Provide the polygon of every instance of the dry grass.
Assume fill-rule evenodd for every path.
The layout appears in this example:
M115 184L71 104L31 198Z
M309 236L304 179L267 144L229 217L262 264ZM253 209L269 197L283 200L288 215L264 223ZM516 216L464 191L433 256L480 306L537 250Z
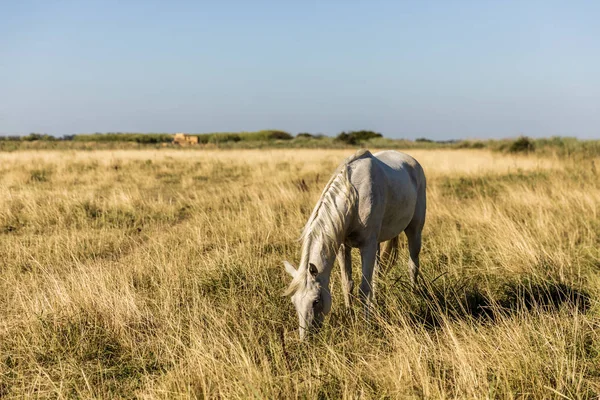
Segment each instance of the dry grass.
M600 341L598 295L600 288L600 181L591 160L576 164L567 161L501 155L483 151L416 150L409 152L422 162L428 177L429 207L422 254L423 286L418 294L407 290L406 247L401 247L401 261L382 282L376 314L369 325L344 310L336 271L333 284L334 308L324 330L310 343L298 343L293 305L280 295L289 281L281 265L282 259L298 260L298 235L331 172L349 150L145 151L17 152L0 154L0 397L197 398L590 398L600 395Z

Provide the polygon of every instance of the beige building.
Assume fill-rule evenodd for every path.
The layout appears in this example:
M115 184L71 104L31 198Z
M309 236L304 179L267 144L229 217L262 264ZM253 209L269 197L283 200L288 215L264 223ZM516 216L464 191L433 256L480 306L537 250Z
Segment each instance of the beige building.
M178 144L183 146L188 145L194 145L198 144L198 137L196 136L187 135L184 133L176 133L173 140L173 144Z

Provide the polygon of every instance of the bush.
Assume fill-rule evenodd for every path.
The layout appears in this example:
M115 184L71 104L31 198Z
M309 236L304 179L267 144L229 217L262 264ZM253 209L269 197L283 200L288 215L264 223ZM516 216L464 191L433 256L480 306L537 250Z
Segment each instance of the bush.
M587 158L592 157L598 157L600 154L600 140L580 140L574 137L556 137L537 139L535 142L535 151L544 154L554 154L566 157L583 157Z
M199 144L205 144L209 143L210 137L210 135L208 134L199 134L195 135L192 135L198 137L198 140Z
M134 136L134 141L138 143L154 144L157 143L170 142L173 140L173 136L168 134L139 134Z
M39 141L37 140L51 141L56 140L56 138L52 136L47 134L31 133L30 134L22 137L20 139L24 141Z
M535 151L535 143L531 139L526 136L522 136L517 139L509 146L508 151L512 153L516 153L523 152L527 153Z
M304 133L298 133L296 136L296 138L305 138L307 139L314 138L316 137L311 134L302 132Z
M354 140L350 135L345 132L341 132L335 139L337 141L338 141L350 144L356 144Z
M486 144L483 142L478 140L476 141L464 140L455 144L454 148L461 149L482 149L486 147Z
M294 139L292 135L284 131L276 130L270 130L266 131L260 131L262 132L266 132L268 136L268 139L275 140L289 140Z
M360 144L371 139L380 138L384 137L379 133L373 131L363 130L358 131L352 131L348 133L342 131L336 138L336 140L352 145Z
M243 132L239 134L242 141L259 141L282 140L289 140L294 139L292 135L284 131L278 130L261 130L263 131L251 132Z
M199 138L199 143L203 144L212 143L226 143L231 142L235 143L240 141L247 142L254 142L278 140L288 140L293 139L293 136L284 131L276 130L261 130L263 131L251 132L241 132L237 133L233 132L225 132L201 134L195 135Z
M221 133L219 134L213 134L209 136L208 142L211 143L217 143L234 142L238 142L242 140L239 134L233 133Z
M150 133L146 134L142 133L108 133L80 134L71 136L70 139L64 139L69 140L88 142L134 142L144 144L151 144L167 142L171 142L173 139L173 135L162 133Z

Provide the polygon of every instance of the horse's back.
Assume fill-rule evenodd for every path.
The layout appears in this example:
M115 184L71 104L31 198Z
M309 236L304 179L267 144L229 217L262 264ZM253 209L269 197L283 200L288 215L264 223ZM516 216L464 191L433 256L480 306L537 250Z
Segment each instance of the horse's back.
M426 207L426 178L422 167L417 160L408 154L392 150L377 152L374 157L390 169L384 168L390 175L399 175L401 181L404 176L408 175L412 184L412 189L416 190L417 199L416 208ZM396 187L400 190L406 190L406 182L399 182Z
M416 210L422 208L420 199L424 197L424 176L422 168L414 158L406 154L395 151L382 151L372 155L368 152L364 153L353 162L353 183L357 189L359 197L359 218L364 226L378 224L378 237L380 241L388 240L398 235L411 221Z
M416 189L425 185L425 176L422 168L418 161L408 154L392 150L387 150L373 154L373 157L388 167L383 169L387 174L399 174L406 173L410 178Z

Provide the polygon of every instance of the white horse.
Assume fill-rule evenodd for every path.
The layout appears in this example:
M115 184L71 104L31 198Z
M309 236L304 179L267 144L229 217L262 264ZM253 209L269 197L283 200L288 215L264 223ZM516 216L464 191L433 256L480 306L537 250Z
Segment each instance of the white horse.
M399 235L404 231L407 235L410 256L409 269L413 284L416 284L419 268L419 255L421 247L421 235L426 213L426 182L423 170L419 163L409 155L394 151L382 151L373 155L367 150L361 150L343 162L330 179L304 228L301 238L302 242L301 259L298 270L290 262L284 261L285 270L294 278L284 295L290 295L299 317L300 338L304 339L312 325L319 327L331 309L331 296L329 288L331 270L336 256L341 268L341 282L346 306L350 307L353 286L351 259L351 247L359 248L362 262L362 278L359 290L359 298L364 305L367 316L372 295L372 281L374 272L378 267L379 243L385 242L382 251L382 259L387 259L389 266L395 258Z

